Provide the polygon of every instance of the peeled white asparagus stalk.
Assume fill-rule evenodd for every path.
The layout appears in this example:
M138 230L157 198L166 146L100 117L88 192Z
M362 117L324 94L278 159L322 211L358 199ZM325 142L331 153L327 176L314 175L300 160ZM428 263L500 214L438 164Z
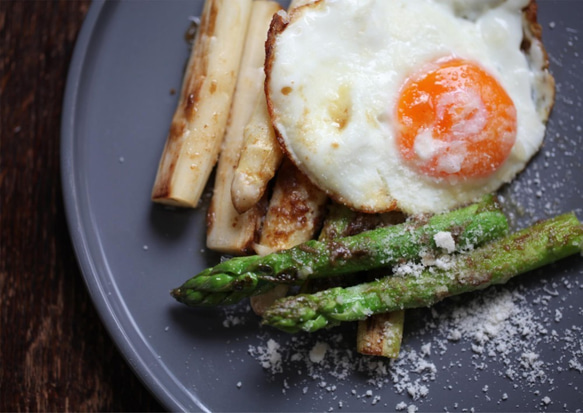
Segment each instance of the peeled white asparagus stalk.
M270 181L274 176L281 162L283 155L271 124L271 120L269 116L265 97L262 95L256 105L254 113L244 131L244 143L240 158L232 180L231 192L234 206L238 211L243 212L253 207L262 197Z
M190 58L184 76L179 102L173 117L165 146L160 161L151 197L153 201L165 204L187 207L196 207L209 176L217 160L228 118L240 63L253 0L206 0Z
M231 189L231 195L235 209L241 213L247 211L260 201L270 181L275 175L281 163L283 155L273 129L268 111L266 99L262 90L261 95L258 99L252 115L244 130L243 146L233 179ZM313 1L314 0L293 0L289 7L289 11Z
M263 209L258 203L241 215L234 207L231 195L231 185L243 142L243 130L251 116L253 109L263 87L264 78L263 65L265 58L265 50L264 46L272 16L281 8L276 1L254 1L253 5L240 68L227 128L221 149L219 161L216 172L213 195L208 213L207 242L207 247L216 251L237 255L245 253L250 250L255 239L255 235L258 231Z
M403 333L405 310L397 310L392 312L376 314L364 320L358 321L357 340L357 350L359 354L379 356L396 359L399 355Z
M268 210L264 220L259 243L255 245L255 250L258 254L263 255L279 250L287 249L313 238L319 227L325 213L327 197L322 191L317 188L288 160L284 160L278 172ZM251 297L250 302L255 313L261 315L277 299L286 295L288 289L287 285L281 285L263 294Z

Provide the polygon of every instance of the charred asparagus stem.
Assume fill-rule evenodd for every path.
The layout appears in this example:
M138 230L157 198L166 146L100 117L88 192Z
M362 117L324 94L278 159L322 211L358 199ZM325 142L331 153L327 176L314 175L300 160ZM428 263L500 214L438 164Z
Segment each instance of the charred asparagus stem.
M354 236L341 238L330 242L308 241L290 249L263 256L237 257L223 262L196 275L171 293L177 300L188 305L210 305L235 303L242 298L264 292L278 283L296 284L309 278L345 274L359 271L392 266L401 261L420 259L420 254L427 250L440 251L434 240L435 234L448 230L456 240L456 250L463 250L499 237L507 231L508 227L507 221L494 200L490 196L479 203L444 214L433 216L423 225L419 222L411 222L365 232Z
M327 216L325 220L320 234L318 240L322 242L330 242L335 239L345 237L347 234L350 223L356 216L356 212L342 205L332 203L329 207Z
M397 358L399 355L403 334L405 314L405 310L396 310L391 312L375 314L363 320L359 320L357 332L357 351L361 354L387 357L388 358Z
M373 314L407 308L429 306L447 297L504 283L514 276L533 270L573 254L581 253L583 245L583 227L574 214L570 213L538 223L531 227L467 253L456 256L450 269L429 268L417 276L388 276L376 281L347 288L335 288L310 295L300 295L279 300L264 314L264 323L288 332L311 331L336 325L343 321L361 320Z

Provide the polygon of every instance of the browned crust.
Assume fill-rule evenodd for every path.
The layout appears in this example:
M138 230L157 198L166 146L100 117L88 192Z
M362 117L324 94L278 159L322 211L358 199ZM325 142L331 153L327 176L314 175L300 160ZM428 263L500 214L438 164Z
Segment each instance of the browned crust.
M269 85L271 78L271 74L273 63L275 58L276 40L278 35L282 33L298 13L302 13L304 8L311 7L316 7L325 0L316 0L314 1L297 7L292 10L286 15L282 13L277 13L273 16L268 33L265 45L266 52L265 53L266 57L264 66L265 74L264 90L266 98L269 115L272 120L272 125L277 139L284 155L296 163L286 147L285 142L280 132L273 121L275 117L273 105L269 93Z
M277 12L272 18L265 45L265 55L266 55L264 68L265 74L264 91L266 98L269 116L272 121L272 125L277 139L283 152L287 158L291 159L290 153L289 153L279 130L273 121L275 117L275 111L269 93L269 86L271 79L271 75L273 63L275 56L276 40L278 35L283 32L289 23L289 18L283 17L285 16Z
M531 40L536 39L540 42L542 42L542 28L537 19L538 7L535 0L531 0L529 4L523 9L523 17L525 24L525 34L531 34L533 37L524 36L521 47L522 50L528 52L531 46ZM549 67L548 66L548 57L545 49L545 60L546 64L545 68Z
M189 118L193 117L194 109L198 103L201 88L208 73L208 59L210 43L204 40L204 38L211 38L215 34L218 11L219 6L216 1L210 1L208 13L202 13L202 20L196 36L193 47L197 57L193 59L192 65L189 69L192 73L198 75L189 77L186 81L182 91L182 98L180 103L185 114Z
M277 217L278 224L272 225L267 234L263 232L261 243L270 247L291 245L290 239L294 238L295 228L299 226L303 228L317 228L321 227L325 209L323 194L304 173L299 170L291 160L285 158L278 172L276 186L284 195L276 198L280 201L269 206L268 214Z
M543 82L547 84L551 91L551 95L545 109L545 117L544 121L547 121L555 101L555 80L549 71L549 60L547 51L542 41L542 28L538 21L538 8L536 0L530 0L529 4L523 9L523 14L522 18L523 22L523 39L521 44L521 48L528 57L532 53L531 50L534 44L543 52L543 64L541 68L544 73L544 78Z

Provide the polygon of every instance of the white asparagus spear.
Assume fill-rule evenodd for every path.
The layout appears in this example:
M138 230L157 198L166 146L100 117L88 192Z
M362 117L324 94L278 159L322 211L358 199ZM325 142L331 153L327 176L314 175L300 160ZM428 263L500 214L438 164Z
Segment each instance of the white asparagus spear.
M358 321L357 338L357 350L359 354L379 356L396 359L399 355L403 333L405 310L399 310L387 313L376 314L364 320Z
M244 143L240 158L232 180L231 193L234 206L240 212L247 211L261 199L270 181L275 174L281 162L283 155L275 135L268 112L266 100L263 94L258 101L251 119L244 131Z
M274 132L263 92L256 105L252 116L244 131L243 146L233 180L231 188L231 195L235 209L241 213L250 209L261 199L270 181L274 176L281 162L283 155ZM289 11L306 4L314 0L293 0L289 7Z
M275 251L289 248L313 238L320 225L325 213L327 198L325 194L317 188L288 160L284 160L278 172L268 210L262 227L260 242L254 247L257 253L263 255ZM261 315L276 299L285 296L288 287L284 286L273 289L262 295L251 297L251 305L256 314Z
M258 204L241 215L234 208L231 196L231 183L242 145L244 127L250 118L253 109L262 89L264 80L263 65L265 58L265 50L264 46L271 19L274 13L282 8L276 1L254 1L253 5L238 78L232 104L228 127L223 141L215 179L214 190L208 215L207 242L207 247L216 251L238 255L249 251L255 239L262 211Z
M196 207L209 176L216 162L224 134L235 86L252 4L252 0L206 0L190 58L185 73L179 102L173 117L166 143L161 157L152 193L152 201L172 205L188 207Z

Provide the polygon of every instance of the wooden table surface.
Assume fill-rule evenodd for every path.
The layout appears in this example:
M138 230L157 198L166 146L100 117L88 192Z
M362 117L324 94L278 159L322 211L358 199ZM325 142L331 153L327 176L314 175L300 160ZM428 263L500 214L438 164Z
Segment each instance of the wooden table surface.
M66 77L76 38L90 4L88 0L23 1L0 0L0 364L0 411L161 411L162 407L139 381L120 354L102 324L88 294L78 267L67 228L62 198L60 176L60 121Z

